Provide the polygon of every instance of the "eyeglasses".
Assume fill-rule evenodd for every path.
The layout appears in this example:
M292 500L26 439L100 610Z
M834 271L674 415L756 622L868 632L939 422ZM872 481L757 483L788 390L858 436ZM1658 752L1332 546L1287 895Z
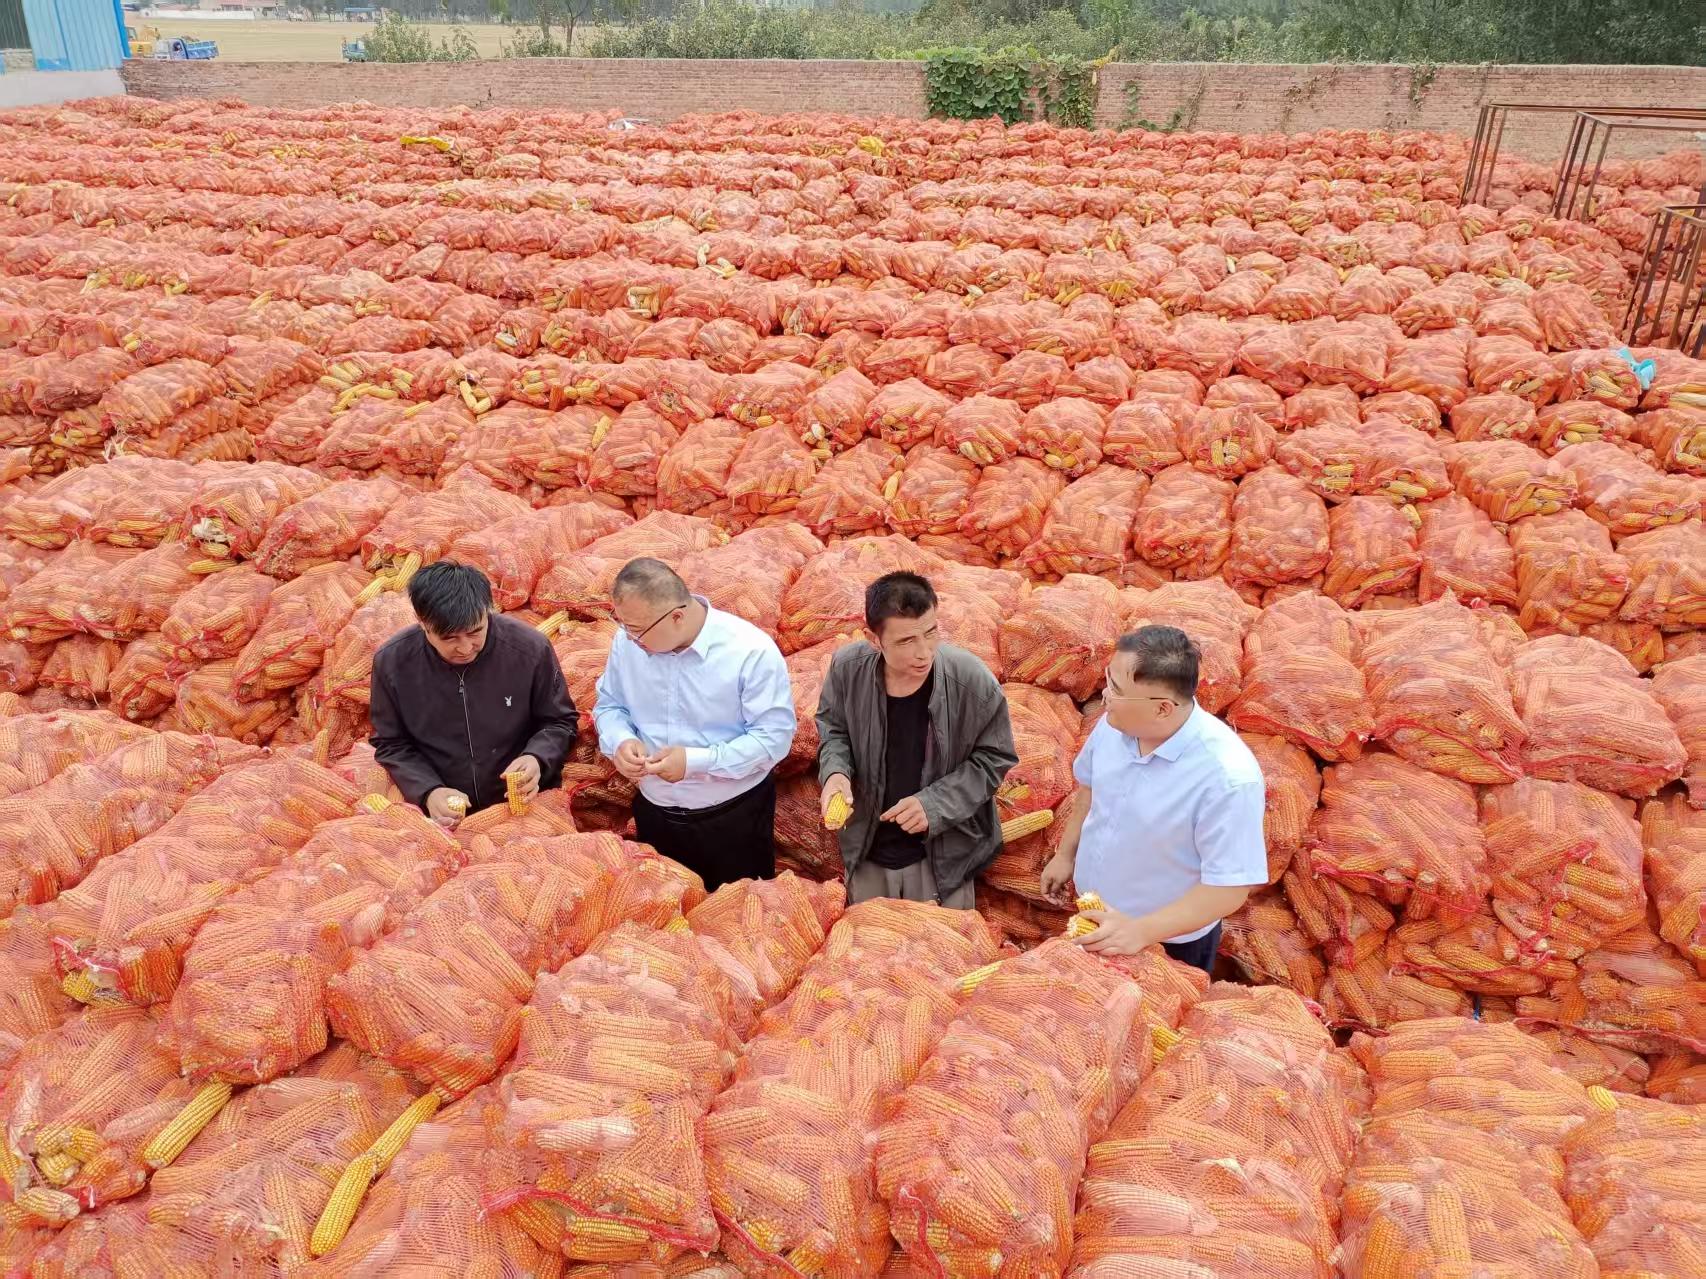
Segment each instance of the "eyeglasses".
M1177 704L1176 699L1146 695L1119 694L1111 691L1111 685L1106 685L1102 694L1103 701L1113 701L1146 700L1159 703Z
M636 631L632 626L624 623L620 624L622 629L632 639L637 642L668 617L686 607L686 602L672 606L648 625L642 629Z

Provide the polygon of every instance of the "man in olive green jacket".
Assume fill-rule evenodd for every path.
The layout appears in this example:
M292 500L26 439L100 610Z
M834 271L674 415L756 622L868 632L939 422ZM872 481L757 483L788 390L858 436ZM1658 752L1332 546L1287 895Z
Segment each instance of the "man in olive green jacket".
M838 832L851 904L873 897L891 896L967 909L974 907L973 880L1002 847L994 793L1017 761L1005 695L989 669L973 654L940 640L935 593L927 580L911 573L891 573L871 584L866 593L866 641L837 651L823 683L817 715L821 804L827 824L838 798L852 809Z

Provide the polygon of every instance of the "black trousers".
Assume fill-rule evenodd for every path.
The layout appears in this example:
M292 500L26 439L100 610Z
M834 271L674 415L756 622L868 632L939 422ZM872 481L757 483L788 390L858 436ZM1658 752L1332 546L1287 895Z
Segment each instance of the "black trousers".
M774 830L777 788L773 776L767 776L760 784L734 799L707 809L693 810L658 806L637 793L632 807L638 839L701 875L708 893L729 882L747 878L769 879L775 876Z
M1196 967L1212 975L1222 933L1222 923L1217 922L1209 932L1201 937L1185 943L1163 943L1163 949L1171 959Z

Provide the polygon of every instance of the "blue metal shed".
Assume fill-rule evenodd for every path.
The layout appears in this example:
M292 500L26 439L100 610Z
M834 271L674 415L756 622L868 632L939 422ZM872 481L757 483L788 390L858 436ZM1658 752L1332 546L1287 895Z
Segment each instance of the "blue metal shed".
M24 15L37 70L93 70L117 68L129 54L120 0L23 0Z

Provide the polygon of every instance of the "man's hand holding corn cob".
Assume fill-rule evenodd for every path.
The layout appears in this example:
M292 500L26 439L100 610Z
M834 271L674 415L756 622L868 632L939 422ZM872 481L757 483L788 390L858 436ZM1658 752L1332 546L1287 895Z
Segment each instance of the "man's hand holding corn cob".
M851 816L853 805L852 787L849 778L843 774L835 774L822 785L820 796L820 817L827 830L839 830Z

